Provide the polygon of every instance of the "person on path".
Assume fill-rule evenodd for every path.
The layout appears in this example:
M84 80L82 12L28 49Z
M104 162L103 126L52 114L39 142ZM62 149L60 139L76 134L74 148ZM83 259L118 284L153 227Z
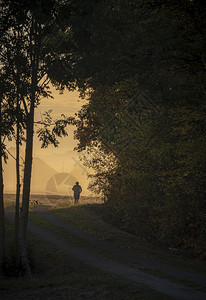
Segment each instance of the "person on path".
M74 191L74 203L77 204L78 203L80 196L81 191L82 193L82 189L80 185L79 186L79 182L75 182L77 183L73 186L72 190Z

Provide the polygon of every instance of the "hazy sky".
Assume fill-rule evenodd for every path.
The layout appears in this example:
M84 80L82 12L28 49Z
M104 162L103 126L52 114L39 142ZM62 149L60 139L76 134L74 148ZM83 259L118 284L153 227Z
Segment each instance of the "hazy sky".
M79 155L76 151L72 151L77 144L77 141L73 139L74 126L70 126L67 137L60 139L60 143L58 148L51 146L45 149L42 149L35 133L34 138L34 156L32 172L32 187L31 192L44 194L50 181L52 175L55 179L56 174L66 174L67 177L71 175L75 178L75 180L80 182L83 189L83 194L88 196L89 192L87 191L88 181L86 174L88 170L84 167L82 163L79 159ZM65 93L60 95L59 92L52 88L52 94L55 99L42 99L41 103L35 113L35 120L41 120L41 116L45 111L52 110L52 115L53 119L57 119L61 117L61 113L67 116L74 116L86 101L80 99L77 92L70 92L66 91ZM10 157L7 165L5 165L5 190L8 192L15 192L15 161ZM63 181L62 184L58 186L56 193L68 194L68 186ZM14 142L9 142L8 147L15 157L15 149L11 150L15 145Z

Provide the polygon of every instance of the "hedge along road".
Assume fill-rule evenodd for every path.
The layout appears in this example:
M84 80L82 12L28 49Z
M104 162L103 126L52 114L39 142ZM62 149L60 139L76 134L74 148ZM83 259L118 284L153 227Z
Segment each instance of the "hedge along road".
M56 233L41 227L33 222L29 222L28 231L43 241L50 244L70 256L76 258L104 271L124 277L124 278L147 286L161 293L174 298L174 299L197 300L206 300L206 293L202 291L198 291L196 287L187 287L173 282L168 279L158 277L147 273L141 270L137 267L132 267L122 263L106 258L101 255L93 253L92 251L73 244L65 238L62 237ZM89 242L99 246L103 249L115 252L126 257L123 261L127 260L129 252L127 251L116 249L112 244L100 240L72 225L70 225L50 212L46 206L36 206L33 210L35 213L46 219L50 222L79 238L84 239ZM135 260L135 256L132 252L130 256L132 262L137 264L141 262L141 269L142 265L148 268L148 264L150 268L162 271L182 279L193 281L197 284L202 285L206 285L206 278L203 276L181 271L181 270L170 269L170 270L163 266L138 258L137 256ZM6 216L10 221L14 221L14 206L6 207Z

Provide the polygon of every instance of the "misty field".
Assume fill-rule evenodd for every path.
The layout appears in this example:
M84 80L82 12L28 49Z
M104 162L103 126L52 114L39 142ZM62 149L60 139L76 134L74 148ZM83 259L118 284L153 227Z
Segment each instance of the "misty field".
M57 206L66 206L71 205L75 202L74 201L73 197L69 196L59 195L31 195L30 200L30 204L31 206L36 205ZM99 197L83 196L81 198L80 196L79 204L83 205L86 204L100 204L104 202L103 199L104 198ZM6 205L10 204L15 203L15 194L6 194L4 195L5 203Z

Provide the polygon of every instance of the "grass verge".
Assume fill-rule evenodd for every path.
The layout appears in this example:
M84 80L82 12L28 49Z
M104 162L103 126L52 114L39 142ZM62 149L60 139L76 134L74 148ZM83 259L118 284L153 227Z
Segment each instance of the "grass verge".
M62 252L57 250L49 245L29 235L28 243L29 257L32 262L33 278L29 280L22 278L12 278L14 277L0 279L0 298L7 300L13 299L17 300L22 299L77 299L92 299L97 300L113 299L122 300L126 299L130 300L137 299L148 300L152 299L157 300L164 300L169 299L168 297L158 293L142 285L136 284L132 282L124 280L118 276L113 276L105 272L101 272L75 259L71 258ZM6 238L7 260L12 252L9 250L13 249L13 226L7 221L6 228Z
M118 256L117 252L112 254L108 252L101 248L101 243L99 246L95 245L89 241L78 237L69 233L64 229L46 220L42 217L37 215L34 213L30 213L30 220L35 223L48 230L56 233L71 243L85 249L89 249L92 253L99 254L106 258L108 258L121 263L129 264L126 257L122 256ZM134 266L146 273L154 275L160 278L169 279L169 280L182 285L190 287L195 287L203 289L206 289L203 286L196 284L190 280L182 279L178 277L158 270L154 270L150 268L142 267L140 264L139 267L137 263Z
M89 204L85 205L70 206L61 208L56 207L51 211L61 218L69 223L77 226L82 229L91 233L103 240L108 240L113 242L120 246L133 251L138 255L148 259L154 260L158 262L163 263L169 266L181 268L187 271L200 273L206 276L206 266L205 262L195 259L191 259L184 256L184 253L174 253L167 249L163 249L163 248L149 242L139 237L121 230L105 221L104 216L104 209L103 205L99 204Z

